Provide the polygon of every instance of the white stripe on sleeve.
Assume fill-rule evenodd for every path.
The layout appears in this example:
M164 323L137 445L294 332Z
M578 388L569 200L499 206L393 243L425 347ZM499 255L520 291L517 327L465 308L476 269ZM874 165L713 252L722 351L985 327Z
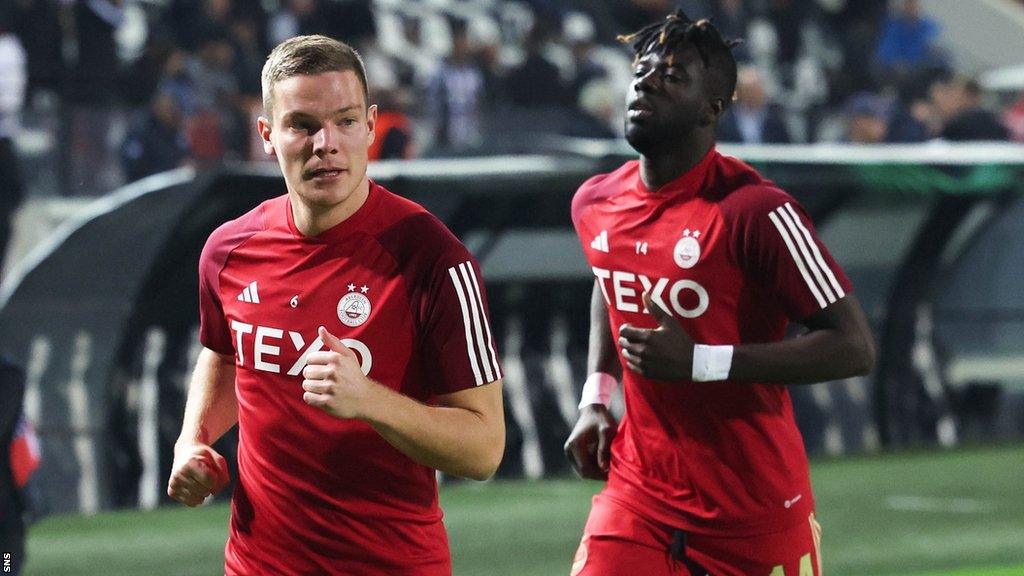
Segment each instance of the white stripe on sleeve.
M471 323L465 294L464 293L459 275L454 266L448 269L453 282L454 286L459 299L463 316L465 332L467 351L472 369L475 376L477 385L482 384L482 379L476 358L473 339L471 335Z
M795 242L804 258L805 264L812 273L828 302L832 303L836 301L836 297L833 291L827 284L821 271L811 255L804 238L798 229L796 224L786 210L784 206L780 206L776 211L787 226Z
M768 216L778 230L789 250L801 274L818 303L821 308L825 308L827 304L807 270L799 253L791 240L788 232L775 212L770 212Z
M473 274L470 269L470 263L467 261L459 265L463 278L473 318L473 322L475 329L477 348L480 354L481 363L488 382L493 381L494 377L490 361L485 351L486 343L483 333L483 325L481 321L482 306L477 303L476 296L472 288L472 282L470 278Z
M471 273L470 275L477 300L480 304L480 316L483 320L483 324L487 339L487 346L490 353L490 357L495 373L495 379L502 378L500 369L493 345L493 337L490 329L488 317L483 305L483 301L476 272L473 268L471 262L467 262L467 266L469 266Z
M846 294L838 282L834 274L824 260L820 251L816 243L807 229L789 202L785 206L790 213L805 237L813 252L815 259L828 278L831 285L839 298L843 298Z

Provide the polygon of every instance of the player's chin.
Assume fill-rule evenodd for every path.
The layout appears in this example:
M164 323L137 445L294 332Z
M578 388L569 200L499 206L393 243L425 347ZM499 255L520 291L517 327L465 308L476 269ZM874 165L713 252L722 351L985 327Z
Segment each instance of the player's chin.
M333 206L341 202L348 197L351 192L349 183L345 180L340 180L327 183L314 181L304 181L300 194L310 205L328 207Z
M625 132L625 138L633 149L643 154L656 148L656 144L661 140L660 135L651 127L647 125L627 120Z

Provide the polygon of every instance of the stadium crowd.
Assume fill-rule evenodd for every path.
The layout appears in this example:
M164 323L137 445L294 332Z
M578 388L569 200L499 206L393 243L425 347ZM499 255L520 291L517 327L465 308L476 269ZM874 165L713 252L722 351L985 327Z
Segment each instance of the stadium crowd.
M914 142L934 139L1024 139L1024 98L1002 112L989 108L976 80L958 75L944 51L940 26L920 13L918 0L531 0L512 2L493 0L161 0L0 0L0 77L5 82L0 139L11 139L20 116L57 163L59 189L70 195L100 195L128 181L186 164L202 167L228 160L266 160L253 125L261 111L259 73L268 48L295 34L322 33L353 43L365 58L383 116L372 158L475 154L529 149L539 133L609 139L621 135L624 92L630 70L628 52L615 37L679 6L690 14L710 16L727 36L746 39L737 52L741 65L736 102L720 126L721 141L760 143L809 142Z

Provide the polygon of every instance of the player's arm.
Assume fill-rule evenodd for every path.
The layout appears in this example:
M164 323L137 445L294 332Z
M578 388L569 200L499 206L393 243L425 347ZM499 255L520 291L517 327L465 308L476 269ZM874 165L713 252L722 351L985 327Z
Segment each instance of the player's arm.
M190 384L181 433L175 445L175 455L168 487L168 495L189 506L197 506L210 494L217 492L228 483L227 469L225 459L211 448L212 444L237 422L237 401L234 388L235 368L234 357L203 348L199 355Z
M608 409L612 385L621 378L621 365L617 357L617 349L612 338L607 310L599 284L595 279L590 306L590 323L587 366L588 379L580 406L580 416L564 446L566 456L578 474L585 478L606 479L610 463L610 447L616 432L616 421Z
M841 379L867 374L875 366L876 350L867 320L855 295L850 294L803 321L809 331L801 336L774 343L735 345L729 379L744 381L766 381L793 384L802 384Z
M617 379L621 379L622 368L617 356L617 351L610 329L608 312L598 280L594 281L590 306L590 324L588 345L587 374L600 373L609 374Z
M364 418L386 440L417 463L451 474L476 480L486 480L494 474L501 462L505 445L505 426L502 395L503 381L499 380L487 384L440 396L436 400L438 405L426 405L379 385L380 404Z
M620 330L619 344L629 369L652 379L705 381L722 380L802 384L847 378L868 373L874 366L876 353L869 327L858 300L850 293L803 321L809 332L799 337L771 343L724 346L702 346L694 342L674 317L649 299L645 293L643 301L659 325L657 329L641 329L625 324Z
M338 418L352 418L367 422L389 443L417 463L443 472L476 480L484 480L493 475L501 461L505 444L505 425L502 395L502 380L438 396L435 405L426 405L371 380L361 372L357 358L339 339L321 327L318 333L329 349L311 354L303 371L304 401Z

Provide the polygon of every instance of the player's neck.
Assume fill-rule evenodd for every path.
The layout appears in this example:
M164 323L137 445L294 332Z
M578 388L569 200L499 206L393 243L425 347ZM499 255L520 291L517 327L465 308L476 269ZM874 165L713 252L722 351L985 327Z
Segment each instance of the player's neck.
M703 159L714 144L713 138L702 138L684 145L660 152L649 154L642 154L640 158L640 177L646 188L651 191L656 191L666 184L678 178L695 167Z
M330 206L325 206L311 203L303 199L297 194L289 193L289 200L291 204L294 223L297 230L305 236L316 236L340 224L349 218L359 210L367 200L369 192L369 182L365 177L360 185L346 198L340 203Z

